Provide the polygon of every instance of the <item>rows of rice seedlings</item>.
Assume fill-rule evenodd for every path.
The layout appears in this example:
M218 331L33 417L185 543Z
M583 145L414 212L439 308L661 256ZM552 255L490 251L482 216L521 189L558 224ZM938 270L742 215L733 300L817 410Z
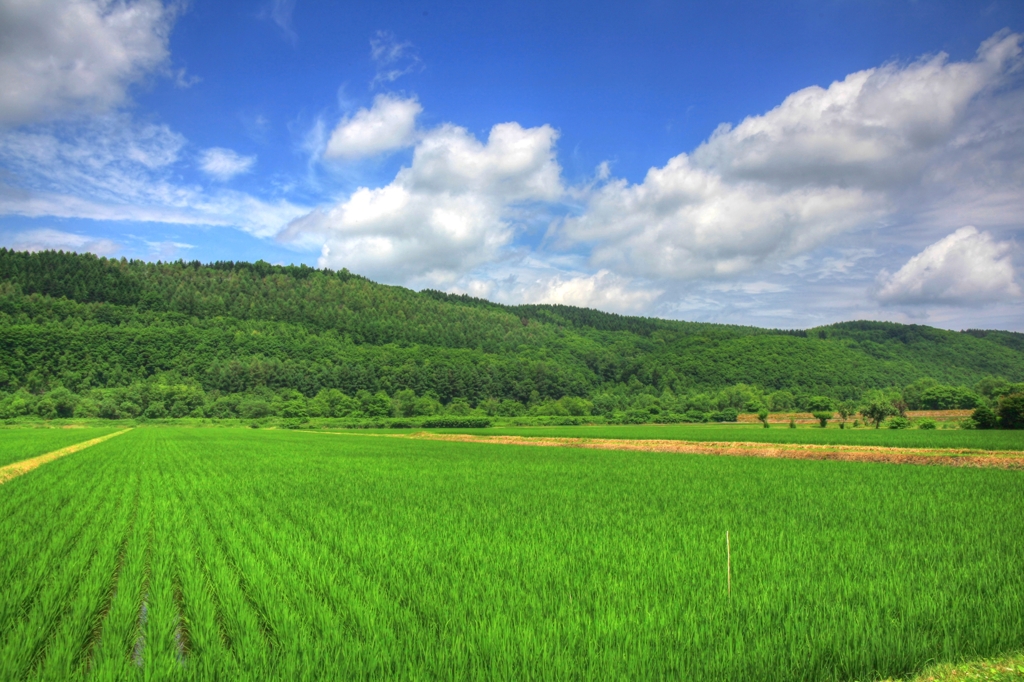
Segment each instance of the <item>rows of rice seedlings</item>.
M397 678L846 680L901 675L931 662L1018 650L1024 637L1024 478L1014 472L536 448L227 429L140 429L48 465L0 488L0 579L17 576L16 592L0 594L0 679L393 679ZM731 537L731 592L726 577L725 530ZM68 557L69 568L40 571Z
M0 466L27 459L78 443L102 436L118 429L109 427L91 428L58 429L44 428L10 428L0 429Z
M759 425L647 425L616 425L529 427L503 427L484 429L446 429L441 431L482 435L518 435L516 436L688 440L702 442L719 441L896 447L915 448L942 448L988 450L1024 450L1024 432L1011 430L977 430L857 429L831 429L810 428L790 429L782 425L774 425L768 430Z
M138 512L138 476L115 460L91 460L72 456L55 461L0 487L0 536L3 550L0 569L0 669L0 679L71 679L88 664L96 636L96 622L108 605L121 568L121 559Z

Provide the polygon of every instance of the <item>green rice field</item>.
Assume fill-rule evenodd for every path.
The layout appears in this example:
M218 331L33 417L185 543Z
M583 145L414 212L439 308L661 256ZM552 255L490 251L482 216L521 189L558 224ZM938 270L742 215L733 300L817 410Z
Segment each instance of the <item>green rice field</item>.
M143 427L60 459L0 486L0 679L7 680L442 680L868 680L908 674L932 663L1018 652L1024 642L1024 476L1016 471L510 446L277 430ZM726 531L730 537L731 573L727 574Z
M708 424L688 425L643 425L554 426L502 427L483 429L444 429L440 431L484 435L506 435L548 437L687 440L700 442L725 441L774 443L876 446L918 448L941 448L991 450L1024 450L1024 431L1004 430L934 430L870 428L848 429L809 427L791 429L784 425L773 425L768 430L759 425L712 425Z
M0 429L0 466L2 466L50 452L71 445L96 438L118 430L117 426L107 427L58 429L46 428L8 428Z

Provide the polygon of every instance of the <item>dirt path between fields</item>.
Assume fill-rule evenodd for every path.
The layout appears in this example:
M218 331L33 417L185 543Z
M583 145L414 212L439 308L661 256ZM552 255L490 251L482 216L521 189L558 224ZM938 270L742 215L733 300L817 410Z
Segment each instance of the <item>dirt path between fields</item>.
M864 446L796 444L772 444L748 442L705 442L670 440L645 440L503 436L480 436L468 434L454 434L419 432L408 435L386 436L415 439L546 447L568 447L613 450L661 452L726 456L827 460L903 464L1024 469L1024 454L1013 451L987 451L948 449L922 449Z
M129 428L69 446L32 458L0 467L0 485L10 480L33 470L49 462L59 458L82 450L132 430Z

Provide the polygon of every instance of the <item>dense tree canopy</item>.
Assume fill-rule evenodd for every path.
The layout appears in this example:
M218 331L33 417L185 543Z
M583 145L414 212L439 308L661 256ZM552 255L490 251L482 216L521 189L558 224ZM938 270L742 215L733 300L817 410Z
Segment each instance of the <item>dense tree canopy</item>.
M780 330L630 317L559 305L505 306L474 298L377 284L352 273L264 263L148 263L58 252L23 253L0 249L0 413L49 397L37 413L60 414L73 410L172 417L198 413L255 414L265 411L374 413L389 411L401 416L482 409L494 414L544 410L557 414L630 412L644 414L827 408L826 402L861 400L867 391L907 387L901 398L911 409L969 409L996 400L999 392L1024 379L1024 335L1007 332L951 332L923 326L854 321L808 330Z

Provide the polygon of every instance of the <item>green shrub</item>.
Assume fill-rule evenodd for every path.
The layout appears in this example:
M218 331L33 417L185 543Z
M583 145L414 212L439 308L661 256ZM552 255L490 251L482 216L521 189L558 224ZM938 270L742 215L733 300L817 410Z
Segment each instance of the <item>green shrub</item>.
M258 419L272 415L274 410L271 404L265 400L258 398L250 398L244 400L239 404L238 409L239 416L245 419Z
M1024 428L1024 393L1015 393L1004 396L999 402L999 417L1001 428L1010 429L1020 429Z
M144 416L151 419L159 419L167 416L165 405L162 401L151 401L144 412Z
M422 423L422 428L486 428L491 426L491 420L485 417L465 417L448 416L424 420Z
M503 399L496 405L495 413L497 416L510 417L518 417L526 414L526 409L524 405L516 400L508 399Z
M632 424L640 424L648 422L650 420L651 414L648 410L644 409L635 408L627 411L622 419L623 423Z
M894 416L888 420L887 425L888 429L906 429L911 427L911 421L905 417L899 416Z
M52 400L48 397L44 397L36 403L35 410L36 414L43 419L53 419L57 417L56 407Z
M548 424L560 426L576 426L584 424L587 420L581 417L573 416L568 416L564 417L559 417L550 421ZM665 422L657 422L660 423L667 423Z
M928 430L933 430L937 428L935 420L928 418L924 418L917 421L915 425L917 429Z
M991 429L996 428L999 424L999 416L990 407L983 405L979 405L974 411L971 417L975 424L975 428L982 429Z
M457 397L450 402L446 409L448 415L460 417L468 416L472 412L472 408L466 398L461 397Z

